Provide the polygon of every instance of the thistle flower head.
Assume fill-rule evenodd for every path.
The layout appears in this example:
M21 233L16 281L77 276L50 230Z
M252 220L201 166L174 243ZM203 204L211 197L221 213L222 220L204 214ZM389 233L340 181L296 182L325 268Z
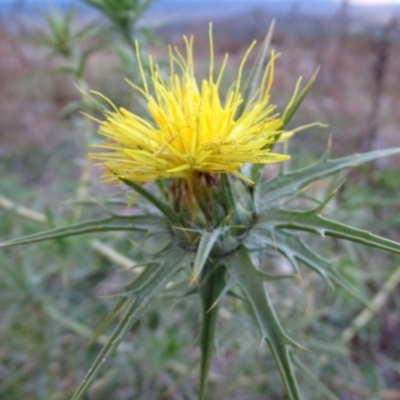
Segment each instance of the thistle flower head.
M136 182L144 182L167 178L183 178L191 182L196 172L207 173L231 173L245 179L239 171L244 163L266 164L287 160L289 156L271 152L273 145L279 140L285 140L290 134L284 131L284 124L275 111L275 106L270 103L270 91L274 74L274 61L276 57L273 51L270 61L265 70L259 89L245 103L242 91L243 71L246 60L255 43L250 46L239 67L237 78L223 99L220 94L220 84L227 62L227 54L218 73L214 78L214 59L212 35L210 29L210 63L208 79L198 82L195 75L193 59L193 38L184 38L186 46L186 58L176 49L170 49L170 73L168 78L164 77L158 65L149 58L150 63L151 79L146 79L138 52L139 66L143 83L142 88L130 83L145 98L150 118L146 119L121 107L105 114L106 119L100 122L99 134L108 139L96 147L102 151L89 154L92 158L100 161L108 170L105 175L106 180L115 181L120 178Z

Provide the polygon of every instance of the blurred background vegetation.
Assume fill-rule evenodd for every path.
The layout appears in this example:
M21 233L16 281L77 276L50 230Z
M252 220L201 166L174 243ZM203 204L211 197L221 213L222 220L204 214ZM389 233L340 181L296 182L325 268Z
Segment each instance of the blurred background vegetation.
M278 18L273 47L282 54L277 63L273 99L278 105L286 104L299 74L308 79L321 64L318 79L292 125L318 121L330 124L328 130L313 129L299 135L288 145L293 165L307 165L322 155L331 134L333 155L400 146L400 32L395 15L400 15L400 7L354 7L348 1L319 3L284 2L245 3L235 2L124 1L88 0L71 8L26 4L22 1L0 3L0 241L56 226L99 213L98 201L106 201L122 189L99 184L99 173L86 158L88 144L95 140L96 125L79 112L97 113L94 104L77 89L101 91L117 105L137 110L142 106L124 78L140 82L133 40L141 42L141 50L163 64L168 55L166 43L182 47L182 34L195 34L195 58L199 74L206 74L209 60L208 23L212 19L217 64L227 51L231 55L224 81L231 82L245 50L254 38L261 41L273 18ZM133 272L126 269L153 250L140 236L103 234L64 239L0 252L0 399L62 400L70 397L91 364L106 336L100 336L93 345L85 346L102 317L116 304L111 296ZM291 335L314 351L299 353L298 373L306 400L328 398L321 387L308 374L305 365L342 399L400 399L400 275L396 256L337 241L332 245L320 240L319 248L338 259L336 265L354 286L379 309L374 315L364 304L340 290L331 290L319 276L305 271L299 284L283 281L273 286L274 301ZM199 354L196 345L198 330L198 303L193 299L182 302L171 294L153 306L151 312L136 324L91 389L87 399L191 399L195 397ZM218 355L212 363L209 399L286 399L266 347L261 346L245 314L235 312L235 304L227 303L222 313ZM331 211L338 219L400 241L399 156L352 171ZM284 272L288 267L278 258L272 267ZM322 182L313 191L320 194L328 183ZM276 173L273 165L265 174Z

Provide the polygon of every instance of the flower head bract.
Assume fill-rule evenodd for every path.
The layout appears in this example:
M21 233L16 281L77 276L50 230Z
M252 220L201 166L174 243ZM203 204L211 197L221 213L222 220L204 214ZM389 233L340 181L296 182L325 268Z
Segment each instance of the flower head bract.
M168 78L164 77L158 65L149 57L150 71L150 79L146 78L138 50L138 60L143 83L142 88L130 83L145 98L150 118L144 118L123 108L114 107L113 111L105 112L106 119L100 122L99 134L109 139L95 146L102 151L89 154L92 158L100 161L108 170L105 175L106 180L113 181L120 179L136 182L145 182L167 178L183 178L190 181L196 171L204 173L231 173L245 179L240 170L244 163L263 164L285 161L290 156L271 152L273 145L278 141L285 141L293 132L284 132L284 122L275 111L276 106L270 103L270 90L273 82L276 53L272 52L271 59L266 67L258 89L246 102L242 92L243 84L244 65L255 43L248 49L239 67L237 78L223 99L220 94L221 81L228 59L226 54L218 75L214 78L214 58L212 34L210 28L210 63L208 79L204 79L199 83L195 75L193 59L193 38L184 38L186 46L186 57L176 48L170 50L170 73Z

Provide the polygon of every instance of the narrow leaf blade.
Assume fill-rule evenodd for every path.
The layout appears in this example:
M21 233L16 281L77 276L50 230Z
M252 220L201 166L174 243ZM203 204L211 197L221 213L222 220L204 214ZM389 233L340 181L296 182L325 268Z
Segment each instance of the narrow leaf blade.
M152 204L173 224L177 226L181 226L180 216L170 207L165 203L160 200L142 186L134 182L125 179L119 178L119 179L149 201Z

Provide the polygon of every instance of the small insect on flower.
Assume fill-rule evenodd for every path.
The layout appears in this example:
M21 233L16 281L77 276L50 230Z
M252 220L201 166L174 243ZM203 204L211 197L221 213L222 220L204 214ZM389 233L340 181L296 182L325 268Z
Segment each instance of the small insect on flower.
M108 170L103 177L106 181L116 181L122 179L134 182L146 182L159 179L182 178L190 182L197 172L210 174L231 173L248 181L239 171L244 163L265 164L285 161L291 157L287 155L272 153L272 147L276 142L285 140L295 132L284 131L284 122L276 112L276 106L270 103L270 91L273 81L276 54L272 51L270 60L265 69L258 89L247 100L242 92L244 67L250 53L255 46L255 42L250 46L240 64L236 81L223 99L220 94L220 86L229 55L226 55L216 79L214 75L214 56L212 30L210 25L210 64L208 78L198 82L195 76L193 57L193 37L184 37L186 48L186 58L176 49L169 48L170 64L170 73L167 79L162 76L159 66L149 57L151 79L146 78L140 57L138 44L136 43L138 62L143 84L142 88L130 83L145 99L150 116L147 120L123 108L113 110L105 113L106 120L100 122L99 134L109 139L94 147L102 151L90 153L90 157L100 162Z

